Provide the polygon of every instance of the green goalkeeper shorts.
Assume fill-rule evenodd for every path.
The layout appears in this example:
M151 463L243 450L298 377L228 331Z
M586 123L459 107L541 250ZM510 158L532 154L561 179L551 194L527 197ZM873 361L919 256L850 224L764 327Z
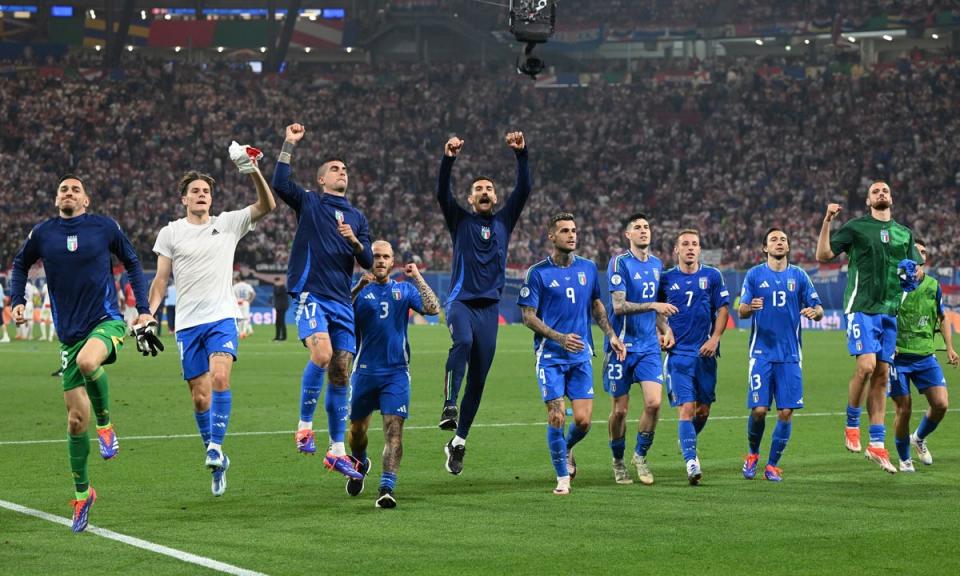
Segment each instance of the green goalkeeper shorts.
M60 344L60 350L61 368L63 372L62 380L63 388L65 392L85 385L85 379L80 372L76 362L76 357L90 338L100 340L105 344L109 354L102 365L112 364L117 359L117 354L122 347L127 330L126 324L122 321L116 320L109 320L97 325L87 337L71 345Z

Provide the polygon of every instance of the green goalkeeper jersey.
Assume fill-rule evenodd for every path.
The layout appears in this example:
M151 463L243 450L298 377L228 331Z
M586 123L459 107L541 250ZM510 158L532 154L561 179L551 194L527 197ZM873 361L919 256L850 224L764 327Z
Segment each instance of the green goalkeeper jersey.
M944 316L942 301L942 292L938 281L927 274L917 289L912 292L904 294L898 315L898 328L896 344L898 354L906 354L927 356L935 353L934 337L939 327L940 318Z
M899 261L907 257L920 263L920 257L914 245L913 235L910 229L892 220L884 222L867 215L847 222L838 230L831 234L830 246L835 255L845 251L849 259L847 281L844 297L844 309L846 314L857 312L895 316L900 306L902 291L899 281L897 269Z

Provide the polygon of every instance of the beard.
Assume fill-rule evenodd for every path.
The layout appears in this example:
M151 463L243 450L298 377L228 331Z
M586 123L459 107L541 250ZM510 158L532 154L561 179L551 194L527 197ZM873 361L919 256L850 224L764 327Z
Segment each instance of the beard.
M880 201L877 201L870 207L877 210L885 210L890 209L892 205L892 201L888 200L884 200Z

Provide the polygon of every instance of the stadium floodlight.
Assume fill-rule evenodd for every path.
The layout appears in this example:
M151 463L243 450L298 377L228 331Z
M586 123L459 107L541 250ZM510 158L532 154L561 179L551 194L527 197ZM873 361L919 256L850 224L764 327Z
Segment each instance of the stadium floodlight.
M267 47L263 46L259 48L259 50L261 53L265 53L267 51Z
M305 54L306 53L310 53L311 51L311 47L307 46L308 47L304 47Z
M764 44L763 40L758 38L758 39L755 40L755 44L759 46L763 46Z
M348 53L348 54L353 52L354 48L349 46L345 48L346 53Z
M132 45L127 45L127 47L126 47L128 52L133 52L134 48L134 46Z
M556 0L510 0L509 9L509 30L514 36L517 41L526 44L517 61L517 71L533 78L544 70L545 63L539 58L531 54L536 44L547 42L554 35L556 20Z
M893 38L892 36L888 34L885 34L881 37L885 40L888 41L888 42L893 40Z
M90 9L88 12L90 19L95 20L96 18L96 13L94 9Z
M930 35L933 40L939 40L939 34L935 33L934 33Z
M219 46L218 48L217 46L217 52L220 53L224 52L224 48L223 46Z
M792 46L788 44L788 45L785 46L785 50L789 52L790 51L792 51Z
M145 10L141 10L140 13L140 17L142 21L146 21L147 19L147 14Z
M174 48L174 52L177 53L178 53L183 49L179 46L175 46Z
M100 51L102 50L102 45L98 44L97 43L94 47L95 51L99 52Z
M810 45L811 42L810 39L805 39L804 42L805 45Z
M856 37L855 37L851 35L847 38L850 43L856 43L857 40Z

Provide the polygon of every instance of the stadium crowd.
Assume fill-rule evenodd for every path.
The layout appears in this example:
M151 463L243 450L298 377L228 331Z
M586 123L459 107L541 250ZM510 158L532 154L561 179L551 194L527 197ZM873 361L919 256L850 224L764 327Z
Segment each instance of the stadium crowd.
M467 141L454 169L455 188L464 200L470 177L481 174L493 177L503 198L513 187L514 162L502 138L509 129L524 130L530 149L535 188L512 241L510 265L522 269L546 254L545 222L561 208L579 216L581 253L602 263L623 246L619 218L637 209L646 210L655 228L656 249L669 261L673 233L690 225L704 231L703 244L726 266L745 267L758 261L761 236L770 224L783 225L791 235L794 261L813 262L819 220L828 201L840 201L849 217L863 213L863 195L871 178L889 178L894 192L896 217L927 239L933 261L941 265L960 264L960 244L954 230L960 203L960 113L960 65L952 58L938 62L916 61L860 74L820 74L797 79L776 72L770 61L723 61L696 65L713 80L698 85L657 81L659 70L652 66L635 72L629 85L595 82L584 88L544 89L521 77L464 65L333 65L320 69L294 66L282 77L264 77L238 68L150 62L128 67L123 80L89 82L69 59L64 74L21 73L0 83L0 162L7 170L6 184L0 188L0 266L6 270L32 225L54 214L53 197L58 175L74 171L86 180L94 211L115 217L129 235L148 269L156 264L152 249L159 228L184 214L176 189L177 178L190 167L211 172L217 179L213 211L238 208L255 201L253 186L236 174L226 155L231 138L265 149L264 169L269 179L286 123L301 121L308 130L292 161L295 179L310 186L320 159L337 154L351 166L350 200L367 214L374 236L388 238L398 247L398 261L414 260L432 269L449 268L452 247L435 199L435 179L444 141L454 133ZM294 213L283 205L238 246L238 263L284 262L296 227Z

